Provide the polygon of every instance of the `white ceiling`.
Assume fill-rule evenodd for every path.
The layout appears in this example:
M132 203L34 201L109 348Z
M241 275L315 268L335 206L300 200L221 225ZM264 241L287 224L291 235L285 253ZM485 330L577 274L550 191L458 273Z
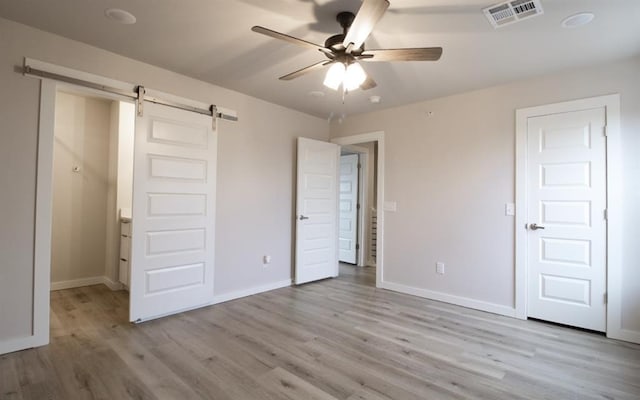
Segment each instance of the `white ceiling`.
M263 36L249 30L255 24L320 44L329 36L341 32L334 16L340 11L357 11L360 0L127 0L92 1L82 0L5 0L0 2L0 16L228 88L327 119L329 115L354 114L419 101L566 69L610 61L640 54L640 0L542 0L544 15L494 30L482 14L482 8L498 2L489 0L391 0L391 6L365 44L367 48L429 47L440 46L445 49L439 62L367 63L364 68L379 84L374 90L350 92L343 105L341 95L322 86L324 72L317 71L289 82L279 81L278 77L323 59L314 51ZM596 19L589 25L572 29L562 29L560 23L564 17L583 11L595 12ZM104 18L104 9L113 7L123 8L134 14L138 22L133 25L118 25ZM371 104L368 98L373 95L382 96L381 104ZM311 91L325 91L325 97L310 96Z

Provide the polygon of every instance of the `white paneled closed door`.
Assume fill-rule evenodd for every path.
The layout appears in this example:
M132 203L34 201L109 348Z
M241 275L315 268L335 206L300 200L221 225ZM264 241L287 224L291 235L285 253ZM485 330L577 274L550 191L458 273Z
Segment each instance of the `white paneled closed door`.
M359 159L357 154L340 156L339 205L339 261L354 264L357 262L358 205L358 177L359 173L358 168Z
M305 138L298 138L297 174L296 229L295 283L300 284L330 277L338 276L338 169L340 153L339 145Z
M209 304L213 301L214 244L217 137L212 128L212 117L146 102L144 106L144 115L136 119L134 170L130 304L130 321L143 321Z
M528 276L528 316L545 320L598 331L606 331L606 145L605 108L598 108L529 118L528 123Z

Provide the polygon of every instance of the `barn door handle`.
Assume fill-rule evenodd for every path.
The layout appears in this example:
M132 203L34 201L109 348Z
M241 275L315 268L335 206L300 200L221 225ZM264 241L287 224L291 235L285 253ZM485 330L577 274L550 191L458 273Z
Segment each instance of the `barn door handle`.
M532 230L545 229L545 227L544 226L540 226L535 223L533 223L529 225L529 228Z
M309 219L309 217L302 215L300 215L299 220L305 220Z

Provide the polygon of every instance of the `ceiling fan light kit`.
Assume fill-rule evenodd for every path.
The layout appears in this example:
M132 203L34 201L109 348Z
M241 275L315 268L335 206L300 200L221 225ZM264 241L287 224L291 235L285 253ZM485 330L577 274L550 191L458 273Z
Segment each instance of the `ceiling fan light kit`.
M360 87L368 77L361 65L357 63L352 63L347 66L346 71L344 78L343 85L346 91L351 91L356 89Z
M338 90L342 84L342 86L344 91L352 91L357 89L364 83L367 78L367 76L361 65L357 63L352 63L348 65L339 62L335 62L329 69L325 77L324 84L327 87L333 90Z
M334 63L328 70L324 80L323 84L330 89L337 90L343 82L346 70L344 64L340 63Z
M313 49L323 54L328 60L322 61L280 77L279 80L291 80L320 68L331 65L325 76L324 85L334 90L338 90L342 86L343 94L357 89L368 90L377 86L376 82L366 73L360 62L411 61L435 61L441 58L442 48L438 47L427 48L393 49L365 50L364 43L389 6L389 0L363 0L357 15L347 11L339 13L336 19L343 29L343 33L329 37L322 46L259 26L253 26L252 31L304 47Z

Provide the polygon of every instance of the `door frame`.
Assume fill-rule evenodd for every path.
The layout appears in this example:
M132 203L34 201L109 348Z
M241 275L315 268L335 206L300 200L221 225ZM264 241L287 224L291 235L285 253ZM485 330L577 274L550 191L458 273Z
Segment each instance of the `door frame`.
M53 160L55 129L55 114L57 93L62 89L76 94L134 103L130 98L67 83L42 78L40 88L38 140L36 179L35 226L34 247L33 304L32 336L23 338L12 346L16 350L49 344L50 326L51 255L52 225L53 175ZM125 83L101 77L97 81L101 83L124 89L130 86ZM93 78L91 74L76 72L72 73L79 79ZM120 288L120 283L104 281L113 291ZM60 67L61 72L68 74L73 70ZM11 350L0 349L0 354Z
M376 287L381 287L384 280L384 209L383 211L384 200L385 143L383 130L374 132L359 134L331 139L331 142L342 146L351 145L356 145L371 142L377 142L377 202L376 214L377 216L377 225L376 240L377 244L376 269Z
M607 234L606 249L607 277L606 333L608 337L630 341L630 333L623 330L621 317L622 305L622 264L621 256L622 234L622 174L620 128L620 94L614 94L519 109L516 111L516 178L515 251L515 314L517 318L527 319L528 265L527 240L528 231L524 228L527 221L528 199L527 181L528 161L527 120L532 117L604 107L606 114L606 168Z

